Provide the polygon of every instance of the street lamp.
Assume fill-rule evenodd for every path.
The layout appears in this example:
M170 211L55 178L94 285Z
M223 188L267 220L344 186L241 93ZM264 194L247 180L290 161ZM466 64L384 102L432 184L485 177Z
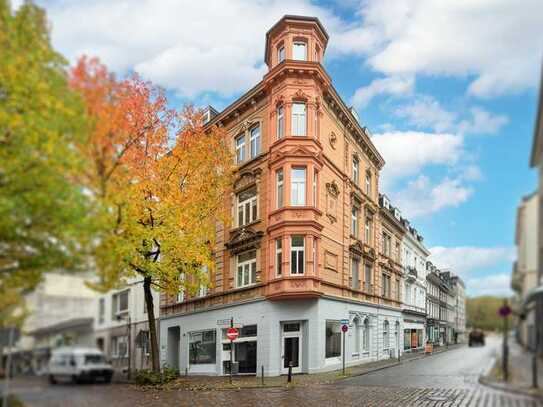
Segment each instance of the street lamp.
M127 321L127 338L128 344L127 348L128 354L128 366L127 379L130 380L131 376L131 319L130 315L125 316L121 315L117 315L117 320L119 321L123 321L121 320Z

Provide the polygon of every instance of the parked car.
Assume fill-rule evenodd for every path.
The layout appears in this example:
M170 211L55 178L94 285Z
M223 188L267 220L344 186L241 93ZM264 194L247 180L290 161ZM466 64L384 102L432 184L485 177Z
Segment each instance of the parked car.
M474 329L470 332L469 337L469 345L470 347L475 345L476 344L483 346L485 345L485 335L483 331L479 329Z
M113 375L113 367L107 362L103 353L99 349L76 347L64 347L52 351L48 366L48 371L49 383L54 384L61 380L70 380L76 383L87 381L94 381L101 378L105 383L110 383Z

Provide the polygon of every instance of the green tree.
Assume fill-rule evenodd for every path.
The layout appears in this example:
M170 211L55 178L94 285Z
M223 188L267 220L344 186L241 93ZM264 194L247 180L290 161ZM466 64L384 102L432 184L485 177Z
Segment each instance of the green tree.
M16 308L21 308L23 295L39 283L43 273L55 269L74 270L81 266L83 257L79 255L85 242L84 221L86 210L86 196L78 186L76 174L84 164L74 145L81 142L86 132L84 109L78 94L70 89L67 82L66 60L51 47L44 10L27 1L14 14L8 0L0 0L0 293L0 326Z
M504 299L503 297L489 296L481 296L477 297L467 298L466 302L467 326L471 328L477 328L489 331L497 331L502 329L503 321L499 316L498 311L503 304Z

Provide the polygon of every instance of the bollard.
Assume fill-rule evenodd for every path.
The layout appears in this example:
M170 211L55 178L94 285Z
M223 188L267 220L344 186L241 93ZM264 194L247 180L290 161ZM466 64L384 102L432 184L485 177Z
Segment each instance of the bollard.
M289 362L288 372L287 383L291 383L292 379L292 361Z
M263 387L264 385L264 367L262 364L261 369L261 383Z

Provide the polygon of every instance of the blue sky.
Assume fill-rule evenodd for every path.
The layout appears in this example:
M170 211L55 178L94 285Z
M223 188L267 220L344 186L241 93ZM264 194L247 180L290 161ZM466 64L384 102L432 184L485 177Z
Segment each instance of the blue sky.
M528 165L533 132L539 75L543 53L542 1L526 0L521 8L516 1L467 0L463 1L399 0L320 2L305 0L213 0L206 2L133 0L112 2L107 1L43 0L37 2L47 9L51 22L53 44L73 62L80 54L96 55L120 75L133 71L167 89L172 105L180 107L183 103L210 104L221 110L261 79L266 70L263 59L265 33L284 13L318 16L331 36L324 63L336 88L346 102L358 110L362 124L372 131L374 141L387 162L381 178L382 189L422 233L436 265L454 268L467 282L469 294L508 294L511 263L514 257L514 234L516 207L521 197L533 191L536 184L535 174Z

